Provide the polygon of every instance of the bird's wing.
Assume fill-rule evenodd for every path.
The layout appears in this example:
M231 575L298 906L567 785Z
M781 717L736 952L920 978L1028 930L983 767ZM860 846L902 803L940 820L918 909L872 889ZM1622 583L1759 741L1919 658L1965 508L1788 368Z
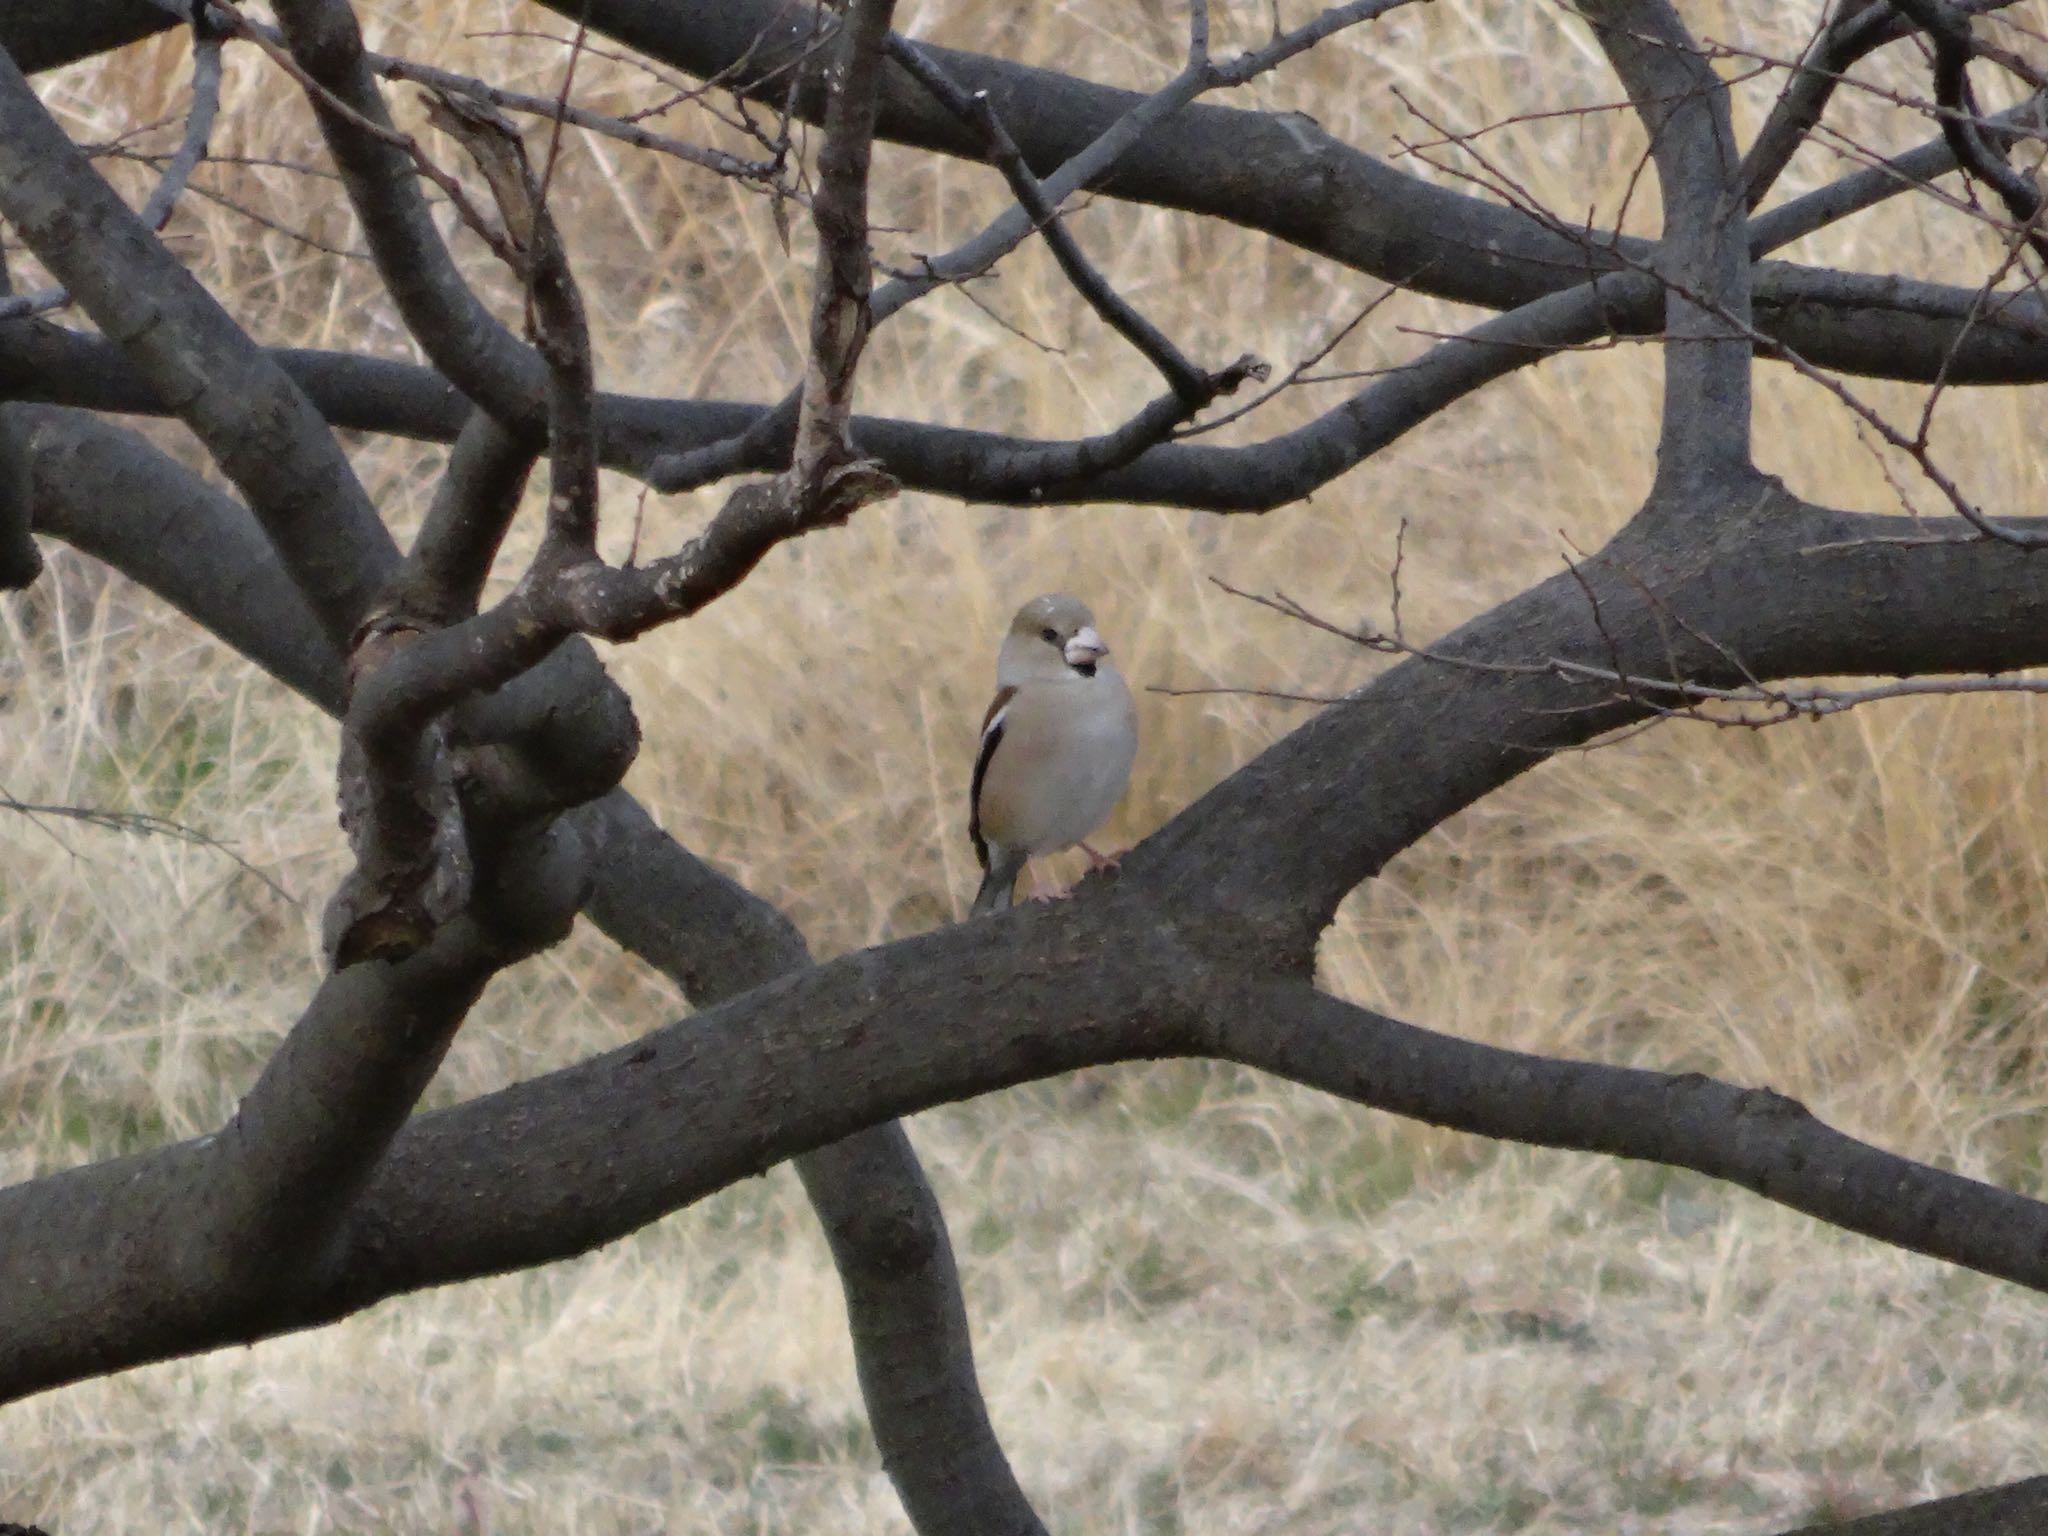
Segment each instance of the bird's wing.
M985 714L980 741L971 781L969 834L980 865L986 871L989 866L989 855L986 843L981 834L981 792L989 765L1003 734L1006 709L1018 690L1013 686L999 689Z

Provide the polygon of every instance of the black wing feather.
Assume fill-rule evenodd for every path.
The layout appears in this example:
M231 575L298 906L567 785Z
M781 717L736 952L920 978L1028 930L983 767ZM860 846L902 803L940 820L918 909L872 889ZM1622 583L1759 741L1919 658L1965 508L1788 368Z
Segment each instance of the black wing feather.
M969 834L981 869L987 870L990 863L987 844L981 833L980 797L985 776L995 750L1004 733L1003 710L1017 692L1016 688L1010 687L998 691L984 719L982 734L971 780Z

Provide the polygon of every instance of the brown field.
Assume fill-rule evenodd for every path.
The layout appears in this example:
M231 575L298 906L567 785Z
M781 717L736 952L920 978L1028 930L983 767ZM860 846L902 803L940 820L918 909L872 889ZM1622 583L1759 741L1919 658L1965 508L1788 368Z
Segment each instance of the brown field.
M1843 1234L1688 1173L1490 1144L1401 1122L1224 1065L1160 1064L1097 1071L927 1113L911 1127L951 1217L995 1424L1059 1536L1249 1532L1752 1532L2041 1471L2048 1347L2037 1297ZM1432 835L1354 897L1323 947L1326 985L1402 1017L1491 1042L1771 1084L1855 1135L2038 1194L2048 1081L2031 1039L2048 1007L2038 918L2048 900L2048 738L2033 700L1948 699L1753 734L1680 724L1548 764ZM674 832L792 913L822 955L950 921L973 891L963 790L999 627L1022 595L1063 586L1090 596L1135 685L1347 689L1384 663L1212 587L1281 589L1331 618L1385 620L1397 528L1407 519L1403 610L1418 638L1434 636L1605 538L1648 486L1656 426L1658 352L1632 345L1557 358L1472 398L1304 504L1258 519L1127 508L1018 512L908 497L774 555L741 591L615 657L647 732L630 784ZM142 1532L837 1533L906 1529L863 1422L832 1267L792 1176L777 1170L574 1264L386 1304L339 1327L55 1392L0 1411L0 1515L71 1536ZM0 1177L12 1180L213 1128L315 985L320 906L345 864L331 799L332 726L181 619L71 557L36 592L0 602L0 792L173 817L225 841L280 892L211 847L0 816ZM601 377L626 388L768 398L789 381L804 329L805 263L783 259L765 201L691 168L570 135L557 191L599 332ZM879 333L863 378L863 409L1056 436L1104 428L1157 386L1031 248L979 293L931 298ZM1454 126L1619 98L1583 31L1557 6L1441 0L1334 43L1250 92L1379 153L1430 134L1395 96ZM1097 201L1075 223L1092 254L1199 359L1297 359L1381 285L1239 230ZM445 1103L617 1044L679 1011L667 984L586 933L493 986L431 1095ZM368 267L189 196L171 229L178 247L265 341L408 351ZM1009 9L937 0L898 13L915 34L1143 86L1175 67L1181 12L1146 3ZM1114 835L1135 840L1307 714L1272 699L1142 695L1145 748ZM1756 426L1762 462L1812 498L1880 510L1921 492L1820 389L1763 369ZM1501 169L1572 216L1617 216L1641 140L1626 112L1511 125L1482 141ZM540 91L559 80L561 46L473 34L562 25L537 7L473 0L441 8L359 3L380 45ZM2041 407L2017 391L1947 397L1935 440L1975 497L2001 511L2041 505ZM1001 203L990 172L884 149L875 204L885 258L954 245ZM1868 213L1792 254L1955 278L1993 265L1990 241L1962 216L1924 200ZM173 38L44 82L80 137L102 140L180 109L185 48ZM235 50L217 153L316 162L310 119L271 66ZM202 171L205 186L344 253L359 243L333 183L267 164ZM1350 371L1402 360L1473 314L1397 296L1329 364ZM423 510L439 451L364 440L355 459L399 526ZM1704 35L1785 56L1807 20L1750 0L1687 10ZM1878 99L1848 96L1835 119L1873 148L1921 142L1926 123ZM592 104L631 111L660 89L626 67L587 60L578 83ZM1235 431L1257 437L1328 407L1356 382L1302 389ZM671 547L712 501L647 500L642 547ZM628 548L638 488L614 481L607 549ZM1794 162L1787 189L1817 185L1846 162L1816 147ZM1264 6L1219 10L1222 41L1263 29ZM1885 410L1917 410L1918 391L1858 386ZM1739 123L1754 126L1773 83L1744 86ZM700 138L716 127L685 109L657 126ZM1655 229L1651 177L1627 217Z

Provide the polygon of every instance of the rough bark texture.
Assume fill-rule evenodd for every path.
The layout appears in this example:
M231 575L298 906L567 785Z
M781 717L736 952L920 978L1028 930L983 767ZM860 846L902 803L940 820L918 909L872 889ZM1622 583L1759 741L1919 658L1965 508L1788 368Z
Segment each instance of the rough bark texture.
M1803 1527L1786 1536L1948 1536L1952 1533L1964 1533L1968 1536L2032 1536L2048 1527L2048 1476L1938 1500L1856 1520Z
M1688 1167L1876 1239L2048 1292L2048 1205L1853 1140L1769 1089L1495 1049L1380 1015L1314 989L1315 944L1346 895L1447 818L1548 758L1697 695L1816 675L1991 673L2048 663L2048 565L1969 520L1903 521L1807 503L1755 469L1749 450L1753 368L1788 346L1811 368L1979 384L2048 378L2048 316L2037 298L1764 260L1767 252L1961 163L1981 180L2004 165L1975 128L1750 217L1831 92L1802 74L1745 155L1715 66L1667 0L1584 0L1578 7L1648 134L1664 212L1653 241L1575 230L1403 174L1297 117L1192 102L1391 4L1344 6L1253 55L1218 64L1197 28L1186 69L1150 97L888 35L891 6L857 0L842 22L771 0L560 0L558 10L656 58L798 111L827 127L812 207L821 241L804 384L785 406L598 396L575 278L524 160L501 244L531 295L531 346L489 314L446 251L345 0L278 0L279 25L386 288L432 367L258 347L106 185L41 107L21 74L176 24L139 0L82 0L68 8L0 2L0 214L73 293L99 337L38 321L0 325L0 583L33 578L32 527L122 569L349 723L348 794L365 890L388 898L459 837L466 878L407 908L404 944L351 945L218 1133L0 1190L0 1401L149 1361L327 1322L394 1295L579 1254L794 1157L838 1263L876 1442L919 1531L1041 1532L987 1419L945 1222L895 1116L1098 1063L1188 1055L1234 1060L1373 1107L1480 1135ZM1307 495L1468 394L1563 348L1626 333L1662 339L1665 394L1655 489L1610 544L1415 653L1238 769L1065 906L974 921L815 965L786 917L673 842L617 785L639 743L631 708L583 637L624 638L715 601L778 543L904 483L992 501L1127 501L1257 512ZM1174 392L1102 438L1059 443L849 415L863 341L872 325L931 288L930 274L869 293L866 174L873 136L1002 164L1021 203L953 256L980 260L1045 228L1084 299L1158 363ZM1501 311L1294 432L1238 449L1156 440L1197 407L1194 369L1054 230L1062 198L1082 188L1231 220L1405 286ZM492 974L559 939L578 910L670 976L699 1011L615 1051L428 1115L414 1106ZM598 461L661 483L765 469L682 551L627 568L598 559ZM330 430L340 425L456 444L429 526L403 561ZM2039 1479L1843 1526L1862 1533L2031 1531L2047 1508ZM1936 29L1940 89L1960 103L1978 42L1958 13L1901 5L1902 19L1830 30L1811 57L1835 70L1921 24ZM479 607L526 472L545 450L552 477L543 550L509 598ZM178 416L242 494L237 504L124 429L64 407Z

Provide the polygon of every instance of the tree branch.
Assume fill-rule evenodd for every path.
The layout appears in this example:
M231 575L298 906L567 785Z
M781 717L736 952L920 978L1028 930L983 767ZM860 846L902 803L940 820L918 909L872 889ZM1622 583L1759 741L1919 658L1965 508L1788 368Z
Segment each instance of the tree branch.
M1912 34L1914 24L1877 0L1839 0L1746 152L1742 171L1749 208L1757 209L1796 151L1819 123L1828 102L1850 67L1882 46ZM1975 13L1999 10L2015 0L1966 0L1958 9Z
M382 605L396 615L425 629L444 626L474 615L494 559L517 508L536 457L529 443L506 432L487 411L473 409L455 440L419 534Z
M167 10L131 0L79 0L54 8L42 0L0 0L0 50L8 53L25 74L34 74L130 44L182 24L185 19Z
M652 461L644 472L649 484L666 493L684 490L746 469L777 468L791 451L801 396L800 387L732 438ZM1141 99L1056 169L1039 190L1055 204L1109 167L1144 140L1147 134L1194 99L1204 87L1204 71L1191 65L1150 96ZM979 275L1029 237L1035 226L1029 212L1013 205L975 235L944 255L925 258L919 275L897 277L871 298L868 306L870 331L919 299L945 285Z
M628 1047L405 1124L321 1266L262 1319L226 1309L181 1318L180 1352L328 1320L397 1292L522 1267L581 1252L778 1161L928 1105L1107 1061L1213 1054L1398 1113L1494 1136L1661 1161L1718 1176L1863 1234L2039 1289L2048 1289L2048 1205L1890 1155L1823 1125L1787 1099L1702 1078L1535 1057L1420 1030L1258 971L1240 972L1160 916L1169 887L1158 868L1058 907L962 926L855 955L755 989L704 1017L657 1030ZM112 1185L155 1201L205 1145L191 1143L0 1192L0 1226L34 1216L60 1252L80 1243L77 1211L101 1215ZM154 1356L136 1348L108 1355L105 1341L136 1300L112 1296L95 1316L93 1353L15 1313L0 1316L0 1393L9 1397ZM50 1252L0 1251L0 1277L14 1295L41 1294Z
M1138 99L1059 164L1038 187L1042 206L1053 206L1102 177L1169 121L1179 121L1188 104L1207 90L1251 78L1345 26L1371 19L1408 0L1362 0L1324 12L1308 24L1278 36L1265 48L1222 67L1197 57L1152 95ZM872 298L870 326L877 326L913 302L945 284L979 275L1029 237L1039 222L1021 202L1006 210L975 236L943 256L924 260L921 274L898 277ZM658 490L674 493L750 467L778 467L794 425L795 397L791 396L733 440L683 455L658 459L647 466L644 477ZM1152 420L1142 412L1116 440L1123 447ZM1255 365L1249 357L1220 377L1241 381ZM927 61L938 58L944 50L924 50ZM1104 462L1128 462L1112 452ZM1072 445L1044 445L1058 450Z
M0 591L21 590L31 585L43 571L43 561L32 536L33 499L30 486L30 454L27 437L32 418L25 407L0 405Z
M127 575L329 713L339 712L344 690L342 657L251 515L137 434L83 412L45 407L8 407L22 426L29 507L37 531L64 541Z
M493 317L462 278L439 235L416 184L414 159L394 142L398 138L365 52L356 19L346 0L281 0L273 7L294 61L318 89L308 96L380 274L405 323L438 370L512 432L540 441L546 429L546 386L541 360Z
M192 23L192 102L179 148L167 161L139 216L146 229L162 231L196 167L204 159L217 113L222 75L221 38L201 12ZM71 302L69 293L61 287L0 299L0 322L54 310Z
M442 929L433 944L398 966L359 966L329 977L223 1131L155 1153L105 1162L0 1190L0 1228L35 1238L8 1243L0 1260L10 1305L0 1332L0 1377L13 1391L186 1351L194 1338L226 1331L254 1339L288 1326L304 1279L408 1113L486 978L521 952L506 945L514 930L461 921ZM557 848L520 870L505 912L516 915L531 948L559 939L573 911Z
M882 1456L918 1528L1034 1532L1038 1526L994 1437L975 1377L970 1335L942 1215L901 1128L887 1124L798 1159L798 1168L825 1227L844 1286L864 1393ZM247 515L138 437L75 412L28 408L38 525L132 573L334 714L341 708L340 663ZM810 963L802 938L779 912L683 851L624 791L613 790L569 818L589 850L591 916L614 940L666 970L694 1003L708 1006ZM512 684L463 707L460 732L473 747L467 793L471 822L505 824L527 809L583 802L618 780L638 740L631 710L587 646L572 642ZM464 434L481 485L526 458L514 449L502 463L491 456L509 443L479 411ZM144 522L120 509L157 508L159 520Z
M1975 538L1964 521L1863 517L1809 505L1774 484L1679 514L1712 535L1675 554L1643 531L1626 529L1602 553L1506 602L1429 647L1434 660L1409 659L1300 728L1217 786L1124 859L1126 879L1158 865L1217 872L1200 890L1218 917L1206 943L1311 963L1316 935L1346 893L1447 817L1547 758L1651 713L1645 700L1617 698L1608 682L1527 675L1524 664L1557 658L1619 673L1733 685L1786 677L2003 671L2048 660L2026 626L2048 622L2048 571L2024 550ZM1888 543L1958 536L1968 543ZM1304 800L1292 786L1313 782L1317 794Z
M1379 445L1383 396L1376 385L1301 428L1240 449L1176 442L1150 447L1127 466L1098 470L1082 481L1024 479L1006 470L1022 456L1071 454L1080 445L886 418L854 417L854 439L905 486L968 499L1034 504L1098 501L1177 506L1219 512L1259 512L1295 501L1353 467ZM1779 282L1788 269L1767 261L1758 268L1757 331L1778 338L1819 335L1850 372L1883 377L1903 358L1952 343L1961 310L1975 314L1945 381L1951 385L2048 379L2048 310L2029 295L1985 307L1983 293L1877 275ZM336 426L448 442L467 419L467 402L432 370L380 359L281 348L271 355ZM162 398L108 343L35 321L0 328L0 394L102 411L164 413ZM1470 342L1521 349L1524 363L1603 335L1655 335L1665 298L1661 283L1626 271L1475 328ZM749 436L772 414L769 407L725 401L683 401L605 394L597 398L602 463L651 478L664 455ZM1379 380L1380 384L1418 370L1426 377L1448 359L1435 350ZM733 459L731 468L773 468L771 432L760 454Z
M397 560L391 541L324 422L285 372L254 344L102 180L44 110L13 62L0 57L0 212L129 359L161 400L190 426L247 499L331 637L345 637L368 609L378 580Z
M1663 413L1658 452L1658 488L1686 491L1732 476L1738 481L1750 475L1751 347L1746 335L1730 333L1729 316L1746 326L1750 315L1750 269L1740 168L1725 87L1667 0L1579 0L1578 9L1588 20L1645 126L1658 173L1665 222L1653 268L1668 285L1665 303Z
M2021 227L2022 236L2041 258L2048 261L2048 236L2035 226L2042 209L2042 195L2031 177L2016 170L1995 144L1977 129L1977 103L1967 71L1977 49L1969 18L1942 0L1887 0L1892 9L1909 18L1928 34L1934 53L1933 73L1942 130L1959 165L1990 187Z
M795 1165L827 1236L844 1293L863 1395L880 1454L917 1531L979 1531L1042 1536L1041 1526L995 1437L976 1375L969 1327L944 1218L901 1125L891 1122L797 1157ZM811 964L802 936L777 910L689 855L621 791L577 816L595 848L596 885L587 913L609 937L664 970L699 1008L712 1006Z
M1608 245L1642 260L1650 244L1594 229L1568 240L1505 207L1406 175L1334 138L1297 115L1198 104L1174 114L1171 132L1153 135L1090 185L1104 195L1209 215L1265 232L1346 266L1435 296L1501 310L1582 281ZM2034 383L2048 376L2048 334L2037 321L2010 337L1980 327L1968 290L1953 290L1937 307L1914 301L1918 323L1899 328L1891 311L1881 345L1869 320L1837 297L1862 280L1881 309L1893 309L1877 279L1789 265L1758 271L1755 296L1762 328L1822 368L1919 382ZM822 111L816 16L776 0L673 0L657 8L636 0L545 0L552 8L658 60L781 107L796 77L795 106L814 122ZM1034 172L1044 178L1144 98L1129 92L984 55L921 45L966 91L986 91L993 108L1015 127L1020 149ZM884 83L877 133L882 138L970 158L979 157L979 140L910 83ZM486 375L469 382L539 429L541 377L530 355L519 388Z
M1568 238L1506 207L1407 175L1333 137L1299 115L1195 104L1091 177L1086 186L1104 195L1206 215L1260 230L1340 264L1422 293L1499 310L1521 305L1615 265L1610 247L1641 261L1651 256L1651 243L1592 228ZM805 55L819 23L817 13L776 0L674 0L658 8L625 0L542 0L553 9L701 79L717 78L743 93L780 106L796 76L795 108L814 122L821 109L817 61ZM1849 275L1794 267L1774 280L1759 272L1756 298L1773 300L1764 328L1821 367L1932 381L1952 358L1969 374L1972 322L1967 304L1949 311L1949 324L1914 328L1878 348L1830 302L1815 302ZM981 93L1012 130L1030 169L1045 178L1144 99L1133 93L985 55L920 44L925 53L969 94ZM978 136L909 82L885 83L876 133L885 139L975 160L985 154Z

